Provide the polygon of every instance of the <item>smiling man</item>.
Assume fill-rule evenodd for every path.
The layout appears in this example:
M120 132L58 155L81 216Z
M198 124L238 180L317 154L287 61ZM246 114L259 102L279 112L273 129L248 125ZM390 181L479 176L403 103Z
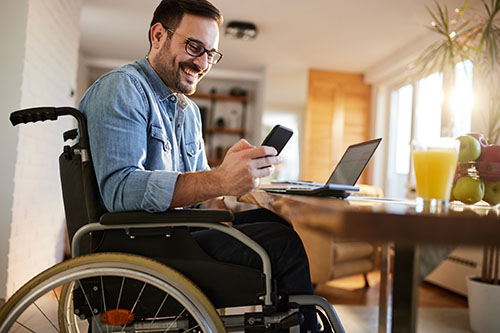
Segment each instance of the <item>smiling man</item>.
M212 65L216 64L223 56L216 50L219 42L219 31L217 22L209 18L200 17L190 14L185 14L176 29L169 28L174 22L167 23L157 22L151 27L150 32L153 37L151 41L152 45L149 56L150 63L154 69L171 90L180 92L184 94L189 95L195 92L197 84L208 72ZM185 37L189 34L194 37Z
M222 201L217 198L223 195L239 196L257 187L259 178L270 175L279 161L274 148L263 146L255 147L243 139L230 148L220 166L210 170L205 153L199 109L186 95L194 94L198 83L223 56L218 50L219 30L223 20L219 10L206 0L163 0L156 9L149 30L150 49L146 57L101 76L87 91L80 104L80 109L87 119L91 150L100 193L105 207L112 212L142 210L154 213L173 208L202 204L209 208ZM233 226L255 240L269 253L274 277L277 281L279 293L284 296L291 294L312 294L308 262L301 240L288 224L268 211L256 210L235 214ZM260 258L254 253L249 253L241 243L214 230L195 231L192 236L208 254L218 260L257 268L261 267ZM309 326L315 328L315 316L310 314L306 319Z

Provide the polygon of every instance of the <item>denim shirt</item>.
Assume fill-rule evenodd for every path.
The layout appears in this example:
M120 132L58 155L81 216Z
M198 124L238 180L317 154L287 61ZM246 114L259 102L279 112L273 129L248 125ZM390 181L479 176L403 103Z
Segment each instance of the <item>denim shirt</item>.
M101 196L105 206L111 212L139 210L158 212L167 210L170 205L178 176L181 172L205 170L209 169L204 149L199 109L191 100L180 94L176 95L170 91L144 57L141 60L112 71L100 77L87 91L81 101L79 108L87 119L91 153Z

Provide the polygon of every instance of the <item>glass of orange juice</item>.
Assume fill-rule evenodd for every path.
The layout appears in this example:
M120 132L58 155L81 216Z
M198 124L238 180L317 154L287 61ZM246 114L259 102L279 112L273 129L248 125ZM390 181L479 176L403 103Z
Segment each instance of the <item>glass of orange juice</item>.
M429 140L414 140L412 143L412 156L416 179L417 201L421 203L447 204L449 200L454 175L458 159L459 146L459 141L454 138L446 137L442 137Z

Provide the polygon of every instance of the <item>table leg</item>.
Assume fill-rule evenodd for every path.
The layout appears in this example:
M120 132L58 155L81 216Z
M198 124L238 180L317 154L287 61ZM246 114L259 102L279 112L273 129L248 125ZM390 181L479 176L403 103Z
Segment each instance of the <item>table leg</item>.
M417 245L408 245L395 243L395 250L394 266L393 275L393 296L392 319L392 332L405 333L415 333L417 320L418 299L419 251Z
M391 243L385 243L381 245L380 264L380 280L379 303L378 330L378 333L388 333L388 315L391 311L390 312L392 293L391 295L390 280L390 253Z

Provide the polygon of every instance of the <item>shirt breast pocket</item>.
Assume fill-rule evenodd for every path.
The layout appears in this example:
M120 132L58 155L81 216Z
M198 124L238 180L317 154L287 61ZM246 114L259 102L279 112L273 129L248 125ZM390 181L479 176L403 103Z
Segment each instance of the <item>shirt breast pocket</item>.
M172 158L171 153L172 149L172 145L162 128L158 126L152 125L151 128L150 138L151 144L149 150L150 156L155 156L155 159L158 158L161 160L161 164L163 164L164 168L168 169L172 169Z
M189 161L189 165L191 166L190 170L194 171L199 167L198 165L200 161L201 158L202 160L203 148L202 141L200 140L196 140L185 145L185 151Z

